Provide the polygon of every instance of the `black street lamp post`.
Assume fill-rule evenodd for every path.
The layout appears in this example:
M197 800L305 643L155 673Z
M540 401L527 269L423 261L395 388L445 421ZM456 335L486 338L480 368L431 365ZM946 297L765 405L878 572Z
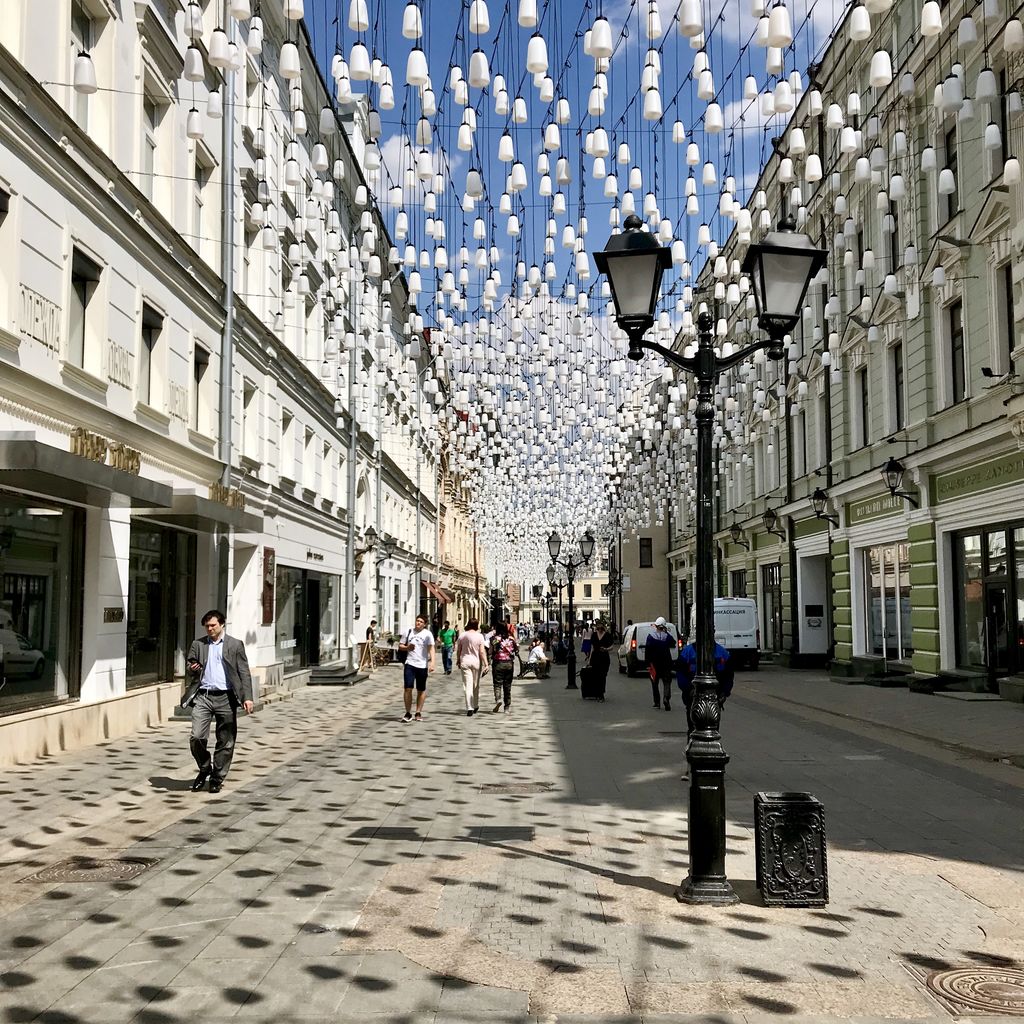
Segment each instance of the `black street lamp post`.
M567 558L559 559L562 543L560 535L554 530L547 539L548 552L553 566L549 568L549 582L554 574L552 570L554 565L559 565L565 568L567 581L569 633L568 642L567 672L568 676L567 689L576 689L577 685L575 680L576 668L574 602L574 584L576 571L588 562L593 554L595 540L589 529L580 540L580 559Z
M725 873L725 766L728 762L720 732L721 703L713 670L714 633L713 520L713 448L714 392L721 375L763 348L773 360L784 356L784 336L796 325L810 279L825 265L826 252L814 248L807 236L796 234L791 220L748 249L743 268L751 277L759 325L769 336L723 358L714 351L713 316L704 309L697 316L698 342L696 355L688 358L642 337L653 323L661 274L670 261L669 250L659 247L635 214L626 219L623 232L610 238L606 252L594 254L598 270L608 276L620 326L628 334L630 359L641 359L645 349L659 353L669 364L692 374L697 380L696 619L697 669L691 713L694 728L685 751L690 770L688 834L689 872L676 897L687 903L725 905L738 901ZM649 307L644 313L638 306L649 298ZM631 295L616 293L618 288L630 288Z

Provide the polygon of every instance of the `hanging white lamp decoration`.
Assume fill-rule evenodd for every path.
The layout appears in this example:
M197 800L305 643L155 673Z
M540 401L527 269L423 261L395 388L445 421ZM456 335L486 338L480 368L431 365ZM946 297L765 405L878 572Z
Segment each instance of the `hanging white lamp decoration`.
M290 20L301 20L304 15L304 4L303 0L284 0L283 7L283 12L286 18Z
M208 52L208 61L211 66L225 69L230 63L230 56L227 35L223 28L216 27L211 35Z
M937 0L925 0L921 10L920 31L922 36L928 37L938 35L943 29L941 9Z
M1004 162L1003 177L1004 183L1010 185L1020 185L1022 173L1020 161L1016 158L1011 156Z
M724 119L722 110L720 106L717 102L712 102L706 107L704 118L704 123L705 131L711 134L718 134L724 129Z
M98 86L94 63L89 53L83 50L76 57L74 66L73 85L74 91L81 95L90 95L97 92ZM199 54L198 48L195 53Z
M422 14L418 3L414 0L410 0L403 11L402 33L403 37L410 40L416 40L421 38L423 31Z
M611 58L613 51L613 43L611 26L607 18L599 17L595 21L590 33L590 55L596 58ZM688 2L696 4L699 14L699 0L684 0L684 4Z
M187 48L185 55L183 75L188 82L202 82L205 78L205 68L202 53L194 43ZM91 59L83 51L76 60L76 74L78 69L78 64L83 56L91 63Z
M985 67L979 73L976 82L974 93L974 98L979 101L991 102L997 98L998 89L998 85L995 73L990 67Z
M703 18L699 0L682 0L678 14L678 30L681 35L691 38L700 35L703 31Z
M644 93L643 112L643 117L645 120L652 121L660 120L663 115L663 108L660 93L657 88L651 88Z
M793 33L791 17L785 4L780 0L772 8L769 15L768 34L767 40L768 46L784 49L791 45L793 41Z
M478 48L471 55L469 66L469 85L474 88L481 89L486 88L490 81L490 75L488 59L484 51Z
M966 49L977 43L978 39L978 35L976 26L973 17L969 14L961 18L958 25L957 34L957 44L959 49Z
M193 107L188 112L186 123L186 134L188 138L195 140L202 140L204 133L201 114L197 108Z
M519 0L518 9L518 23L521 28L534 28L538 23L538 17L537 0Z
M1002 39L1002 45L1005 52L1010 53L1020 52L1024 47L1024 26L1019 19L1015 18L1008 20L1004 28Z
M407 85L419 87L426 85L429 78L429 70L426 55L422 48L417 46L411 49L407 59L406 76Z
M871 25L870 16L867 8L859 3L851 12L848 31L850 40L856 42L863 41L871 37Z
M548 54L546 41L539 32L535 32L531 37L528 44L526 62L527 70L533 75L546 74L548 69Z
M222 96L219 90L213 90L208 94L207 101L207 116L212 119L220 119L223 115L223 105Z
M348 26L351 31L356 32L366 32L369 28L369 14L366 0L350 0L348 19Z
M886 50L880 49L875 51L871 59L869 71L869 82L872 87L877 89L884 88L892 82L893 75L890 53Z
M481 35L490 32L490 18L486 0L473 0L470 8L469 17L469 31L473 34Z

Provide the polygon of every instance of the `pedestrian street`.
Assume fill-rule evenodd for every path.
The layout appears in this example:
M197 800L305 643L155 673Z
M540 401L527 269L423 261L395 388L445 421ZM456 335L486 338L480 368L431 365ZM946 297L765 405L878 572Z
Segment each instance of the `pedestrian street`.
M120 1022L425 1022L950 1020L952 1011L925 984L934 971L965 966L981 973L1024 960L1024 770L871 724L875 705L919 699L931 723L944 713L950 729L970 730L988 707L817 680L818 703L831 685L842 701L842 715L822 712L780 668L740 674L722 718L728 777L727 871L741 903L724 908L686 906L673 897L687 870L684 713L650 708L648 681L611 674L605 704L580 700L557 665L550 679L515 681L511 713L465 717L458 681L433 674L422 722L402 723L401 675L391 667L350 688L304 688L240 721L234 764L220 793L192 793L187 723L174 721L122 740L4 770L0 776L0 1021ZM766 908L755 886L752 798L760 790L806 790L821 799L826 812L830 901L824 909ZM112 861L122 866L114 881L95 881L97 868Z

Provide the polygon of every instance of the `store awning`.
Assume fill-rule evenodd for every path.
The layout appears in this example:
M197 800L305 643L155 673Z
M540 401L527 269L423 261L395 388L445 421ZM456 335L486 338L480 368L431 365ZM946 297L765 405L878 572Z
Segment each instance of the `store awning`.
M441 601L446 604L451 604L455 603L455 597L449 592L440 587L435 587Z
M170 485L151 480L71 453L36 440L32 432L8 434L0 438L0 486L6 486L80 504L98 507L108 507L112 494L127 496L135 508L169 507L172 503L173 489Z
M213 532L226 526L231 527L240 532L262 533L263 517L255 513L229 507L189 491L175 491L169 508L153 508L146 511L145 516L171 525L202 532Z
M428 580L421 580L422 585L427 591L432 596L442 604L446 604L451 603L451 599L449 595L434 583Z

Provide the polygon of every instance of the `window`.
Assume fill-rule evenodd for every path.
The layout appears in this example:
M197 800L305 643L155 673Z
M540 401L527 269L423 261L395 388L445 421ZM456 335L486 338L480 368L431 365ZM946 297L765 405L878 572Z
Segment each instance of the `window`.
M733 597L747 597L747 569L731 570L730 577L730 592Z
M90 311L101 274L101 267L87 256L75 248L72 259L67 350L67 362L84 368L93 346L94 331L91 323L94 314Z
M906 424L905 417L903 343L897 343L890 348L891 370L891 377L893 389L893 402L892 409L894 430L901 430Z
M909 548L905 543L870 549L864 552L865 642L866 655L896 660L908 659L913 653L910 615Z
M954 182L954 191L946 196L945 220L951 219L959 210L959 191L957 145L957 130L955 126L946 133L944 142L946 167L952 171Z
M317 474L315 437L312 429L306 428L304 434L304 441L302 455L303 484L304 488L311 491L316 488L316 480Z
M856 371L854 382L854 399L856 403L857 427L859 431L857 447L864 447L869 443L870 437L869 404L867 367L862 367Z
M902 265L902 256L901 252L898 203L891 200L889 204L888 214L890 218L888 222L889 234L889 260L888 273L895 274Z
M144 93L143 100L141 172L142 172L142 191L151 201L154 197L154 178L156 171L156 161L158 130L161 115L160 108L155 99L148 93Z
M147 305L143 305L137 371L137 401L153 407L158 390L154 385L159 379L158 369L157 348L163 324L163 320L159 313Z
M535 600L541 598L542 594L542 587L535 585L532 588L532 596Z
M293 471L293 458L294 454L292 433L293 417L288 410L282 410L281 419L279 455L279 474L291 480Z
M963 401L966 395L964 336L962 316L962 300L955 300L947 309L950 365L951 400L954 404Z
M653 567L653 542L652 538L639 538L639 568L648 568Z
M201 430L205 425L203 421L205 416L205 405L203 391L203 381L209 367L210 355L206 350L197 345L194 352L193 363L193 389L190 426L197 431Z
M797 412L794 445L794 475L798 477L807 474L807 431L806 412L802 409Z
M194 240L194 248L200 252L202 248L204 205L204 192L208 179L208 170L197 156L194 172L193 205L193 214L192 233Z
M817 457L816 468L820 468L826 465L828 460L827 455L828 443L827 439L828 419L828 410L825 396L821 395L817 401L816 429L817 441Z
M1008 135L1009 127L1007 115L1007 103L1008 85L1006 68L998 73L998 94L990 103L990 120L998 126L1000 133L1000 147L992 151L993 169L992 178L1001 176L1005 162L1009 154L1008 145Z
M257 448L258 450L257 388L255 384L249 381L245 381L243 387L242 418L242 455L247 458L258 459Z
M1002 351L1005 357L1007 369L1013 370L1013 353L1016 346L1016 332L1012 262L1008 262L996 271L996 307L1001 324L1000 336L1002 340ZM998 367L1002 369L1001 360Z
M584 589L584 597L589 599L593 597L592 584L584 584L583 591Z
M96 36L94 22L81 0L72 0L71 7L70 41L71 57L71 74L67 81L73 81L73 71L76 59L81 52L92 54ZM72 91L72 115L78 126L84 130L88 130L89 95Z

